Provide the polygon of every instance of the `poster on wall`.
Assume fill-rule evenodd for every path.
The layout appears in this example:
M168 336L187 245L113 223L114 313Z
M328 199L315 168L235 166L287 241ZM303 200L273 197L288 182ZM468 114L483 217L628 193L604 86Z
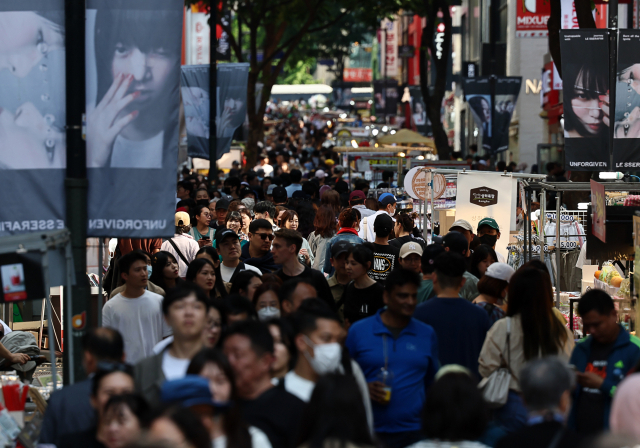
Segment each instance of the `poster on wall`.
M410 99L411 103L411 113L412 123L415 127L417 132L425 136L432 136L432 126L426 112L426 108L421 91L420 86L409 86Z
M0 175L5 189L0 197L0 236L39 231L46 231L64 228L65 208L64 183L66 163L66 139L64 130L66 122L65 91L65 47L64 0L39 0L27 2L23 0L5 0L0 3Z
M637 170L640 166L640 30L620 30L618 38L618 57L615 114L613 122L613 157L614 169L618 171Z
M173 236L174 232L173 214L175 209L175 180L177 165L179 129L181 34L183 19L183 2L179 0L87 0L86 20L87 175L89 180L88 205L88 237L121 237L140 238Z
M398 91L398 84L396 80L379 80L373 82L375 112L379 115L397 115L397 107L399 98Z
M516 212L513 208L512 196L517 189L517 179L494 173L469 172L465 174L458 174L457 181L456 212L455 220L464 219L470 223L475 233L478 224L482 219L487 217L495 219L500 229L495 248L506 260L508 254L506 249L508 242L511 217Z
M487 77L479 78L465 78L463 82L465 99L468 103L476 125L482 130L482 147L490 154L506 151L509 145L509 128L518 97L522 82L522 77L495 77L494 97L492 98L491 78Z
M582 171L605 170L609 169L609 116L604 112L608 110L608 86L609 80L608 69L609 47L607 30L561 30L560 44L562 59L564 112L565 160L566 170ZM586 59L584 55L591 55Z
M209 145L210 131L210 100L209 77L210 68L207 64L197 66L183 66L181 73L181 93L184 109L188 143L188 155L193 158L210 159ZM237 128L243 124L246 116L247 88L249 63L235 63L233 64L219 64L217 76L218 85L217 90L217 118L216 122L217 140L217 159L229 152L232 138Z

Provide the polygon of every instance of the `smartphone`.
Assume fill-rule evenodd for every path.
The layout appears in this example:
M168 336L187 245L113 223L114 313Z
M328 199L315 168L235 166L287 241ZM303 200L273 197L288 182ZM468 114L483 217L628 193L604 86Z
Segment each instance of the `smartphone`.
M205 240L210 241L210 237L206 236L203 236L201 239Z

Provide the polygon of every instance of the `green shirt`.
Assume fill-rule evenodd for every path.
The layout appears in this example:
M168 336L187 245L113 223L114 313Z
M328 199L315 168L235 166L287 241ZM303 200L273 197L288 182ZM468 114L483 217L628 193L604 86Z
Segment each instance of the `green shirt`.
M435 296L435 292L433 289L433 284L432 280L427 280L423 279L417 293L417 298L418 304L426 302L430 298Z

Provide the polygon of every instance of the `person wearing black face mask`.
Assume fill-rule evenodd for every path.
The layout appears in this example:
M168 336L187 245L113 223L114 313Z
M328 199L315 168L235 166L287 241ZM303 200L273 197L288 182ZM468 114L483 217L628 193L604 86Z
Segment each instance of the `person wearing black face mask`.
M500 236L500 230L498 225L496 221L492 218L483 218L478 224L477 233L481 243L489 246L495 250L496 243ZM497 262L505 263L504 256L497 252L496 253L498 258Z

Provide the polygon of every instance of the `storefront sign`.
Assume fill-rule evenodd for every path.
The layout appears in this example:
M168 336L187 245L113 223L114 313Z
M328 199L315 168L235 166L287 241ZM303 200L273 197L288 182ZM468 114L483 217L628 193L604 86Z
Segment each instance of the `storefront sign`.
M456 220L463 219L469 222L475 230L480 220L489 217L495 219L500 229L501 236L497 241L495 250L507 258L507 247L511 222L511 218L516 212L512 197L517 191L517 179L496 173L467 172L457 175Z
M0 17L2 40L0 44L0 144L0 174L5 190L0 196L0 236L65 228L65 192L64 185L66 162L66 142L65 133L66 115L65 92L65 41L64 0L40 0L26 2L22 0L6 0L0 3ZM45 29L46 43L41 40Z
M380 52L381 50L381 56L380 60L385 62L384 64L380 64L380 77L394 77L398 75L398 45L397 22L385 18L381 23L380 41L381 43Z
M406 175L404 179L404 185L406 193L414 199L431 201L432 197L431 188L431 172L425 171L423 167L413 167ZM442 197L445 192L447 185L445 177L441 174L436 174L434 177L433 186L434 190L433 194L433 198L438 199Z
M591 179L590 182L591 188L592 218L592 234L606 244L606 207L605 190L604 185Z
M368 68L345 68L343 71L344 82L372 82L372 69Z
M517 0L516 7L517 14L516 17L516 37L548 37L547 22L550 16L550 0Z
M609 144L609 125L604 121L605 114L603 106L609 87L609 72L608 68L609 52L609 43L607 30L561 30L560 48L562 55L565 155L565 166L566 170L583 171L608 170L610 165Z

